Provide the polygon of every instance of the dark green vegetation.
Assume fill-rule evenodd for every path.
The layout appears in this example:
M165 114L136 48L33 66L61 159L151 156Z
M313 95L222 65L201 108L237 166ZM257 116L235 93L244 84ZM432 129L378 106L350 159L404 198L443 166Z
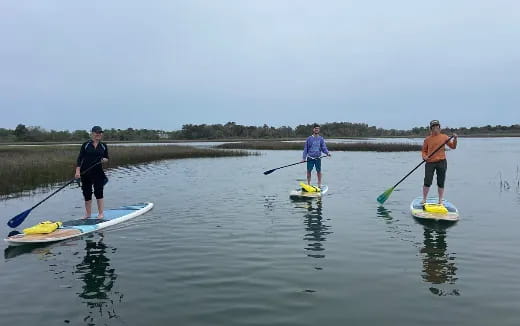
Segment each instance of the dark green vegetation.
M156 141L179 140L203 140L226 139L260 139L303 138L309 136L312 130L312 124L301 124L294 128L289 126L274 127L266 125L260 126L248 126L237 124L233 121L225 124L184 124L181 130L170 131L143 129L105 129L104 141ZM331 123L322 123L320 132L326 137L344 138L349 137L425 137L428 133L427 126L417 127L407 130L385 129L363 123L335 122ZM20 123L14 130L0 128L0 142L79 142L89 137L86 130L64 131L46 130L40 127L28 127ZM444 132L448 134L455 132L463 136L493 137L498 136L520 136L520 124L508 126L495 126L444 128Z
M79 146L18 146L14 147L2 146L0 150L0 196L32 190L41 186L48 186L73 178L76 161L79 150ZM167 159L234 156L244 156L252 154L245 151L228 151L216 149L206 149L187 146L113 146L109 147L110 160L105 167L110 168L126 165L135 164Z
M421 146L416 144L396 143L381 143L359 142L354 143L327 143L327 148L331 151L372 151L385 152L408 151L421 151ZM227 143L216 146L217 148L236 149L272 150L303 150L304 143L303 141L299 142L267 141L247 141L249 142Z

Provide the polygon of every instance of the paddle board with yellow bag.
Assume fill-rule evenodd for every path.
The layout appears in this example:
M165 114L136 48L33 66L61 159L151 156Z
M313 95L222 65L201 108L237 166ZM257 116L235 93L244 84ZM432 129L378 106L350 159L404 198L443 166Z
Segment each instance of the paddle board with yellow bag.
M10 245L17 245L53 242L73 238L90 233L121 223L145 213L152 209L154 203L142 203L140 204L130 205L104 211L104 218L100 219L94 214L91 218L85 219L72 220L63 222L49 221L42 222L34 226L24 229L23 232L9 236L4 240Z
M450 202L444 199L442 204L438 204L438 198L428 198L425 204L421 203L423 197L416 197L410 205L411 215L419 219L428 220L445 221L449 221L456 222L459 218L459 213L457 208Z
M300 188L297 189L290 192L290 198L293 199L306 199L317 198L321 197L325 194L326 194L328 190L328 186L324 185L320 188L316 186L309 185L302 182L300 182Z

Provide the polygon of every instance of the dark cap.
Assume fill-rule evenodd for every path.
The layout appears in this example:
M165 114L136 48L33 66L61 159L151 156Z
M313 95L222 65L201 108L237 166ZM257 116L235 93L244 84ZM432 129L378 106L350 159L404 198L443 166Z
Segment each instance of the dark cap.
M321 126L319 124L315 123L314 122L313 128L319 127L318 128Z
M91 132L98 133L103 133L103 131L101 127L99 126L94 126L93 128L92 126Z
M440 122L437 120L434 120L430 121L430 128L431 128L436 125L440 126Z

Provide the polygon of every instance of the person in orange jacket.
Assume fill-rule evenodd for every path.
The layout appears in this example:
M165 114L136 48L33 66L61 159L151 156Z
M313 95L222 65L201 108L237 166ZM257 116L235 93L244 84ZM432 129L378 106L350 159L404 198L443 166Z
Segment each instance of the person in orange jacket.
M445 148L442 144L446 143L449 138L446 134L441 133L441 127L438 120L432 120L430 123L430 135L425 138L422 149L422 158L426 161L425 168L425 173L423 191L423 199L422 203L425 204L429 190L433 180L434 173L435 171L437 176L438 196L438 200L439 204L442 204L447 166ZM457 145L457 134L453 133L453 139L446 144L452 149L456 149ZM433 153L439 146L443 147L437 152Z

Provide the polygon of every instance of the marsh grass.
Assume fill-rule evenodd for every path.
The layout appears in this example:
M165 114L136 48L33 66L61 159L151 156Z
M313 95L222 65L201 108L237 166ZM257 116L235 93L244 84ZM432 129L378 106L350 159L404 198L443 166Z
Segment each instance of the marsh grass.
M358 142L353 143L327 143L327 148L331 151L366 151L389 152L412 151L420 151L422 147L421 145L406 143L388 143ZM270 150L303 150L304 142L263 141L247 141L249 142L229 143L223 144L216 146L217 148L234 149Z
M69 146L58 145L54 146L18 146L14 147L6 146L0 147L0 196L19 194L41 187L48 187L60 182L67 181L73 178L79 146ZM109 146L109 153L110 159L108 168L115 168L121 166L151 162L160 160L211 157L241 156L256 155L247 151L200 148L188 146L169 145L159 146Z

